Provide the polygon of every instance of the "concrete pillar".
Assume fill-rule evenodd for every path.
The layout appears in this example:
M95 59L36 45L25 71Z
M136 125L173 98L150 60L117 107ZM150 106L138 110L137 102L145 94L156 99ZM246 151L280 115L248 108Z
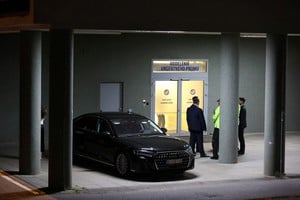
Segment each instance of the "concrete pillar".
M265 107L264 148L264 174L270 176L282 176L284 172L285 132L284 128L285 120L285 84L286 62L286 56L287 36L284 34L267 34L266 47L266 63L265 86Z
M238 123L238 99L239 77L239 33L222 33L221 40L221 69L220 84L221 82L220 109L221 114L220 117L221 121L220 122L219 150L219 162L224 163L237 163L237 145Z
M20 144L19 151L19 170L21 174L32 175L39 174L41 166L40 160L41 158L40 139L41 127L40 123L41 117L41 32L29 31L21 31L20 36L20 135L19 140Z
M60 29L58 30L50 30L50 88L49 97L50 95L49 104L49 180L49 186L50 190L61 190L70 189L72 186L72 129L73 107L73 34L71 30L64 30Z

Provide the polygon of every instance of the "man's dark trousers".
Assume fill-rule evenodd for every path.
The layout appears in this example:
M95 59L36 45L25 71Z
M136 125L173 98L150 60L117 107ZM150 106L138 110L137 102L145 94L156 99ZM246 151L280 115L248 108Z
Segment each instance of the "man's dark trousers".
M214 128L214 130L212 140L213 153L213 157L214 157L218 158L219 146L219 128Z
M203 132L196 132L192 131L194 132L190 132L190 144L194 153L195 153L195 144L197 145L197 149L200 153L200 156L203 156L207 154L204 152L203 141Z
M238 129L238 137L240 144L239 154L244 154L245 152L245 145L244 132L244 128L241 126L239 126Z

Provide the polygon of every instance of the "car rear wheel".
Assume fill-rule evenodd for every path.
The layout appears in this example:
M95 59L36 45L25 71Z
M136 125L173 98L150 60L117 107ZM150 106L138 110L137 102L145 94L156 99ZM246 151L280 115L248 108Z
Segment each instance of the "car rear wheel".
M129 174L129 169L130 169L129 165L129 161L128 156L124 153L119 153L116 158L115 165L117 173L121 176L125 176Z

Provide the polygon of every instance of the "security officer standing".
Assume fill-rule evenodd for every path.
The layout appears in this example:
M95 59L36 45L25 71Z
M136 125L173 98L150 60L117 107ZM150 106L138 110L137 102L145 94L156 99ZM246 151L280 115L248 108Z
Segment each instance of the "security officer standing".
M242 97L240 97L239 100L240 108L239 119L238 132L238 136L240 147L238 153L238 155L243 155L245 152L245 143L244 134L244 130L247 126L246 113L246 109L244 104L245 104L246 99Z
M198 149L200 153L200 157L208 157L205 152L204 150L203 143L203 132L207 130L204 116L203 111L200 107L199 109L199 105L200 99L196 96L195 95L192 99L193 103L188 109L187 107L187 121L188 127L190 134L190 144L192 148L195 155L196 155L195 150L195 145L197 142L197 149Z
M218 157L219 147L219 137L220 119L220 99L218 99L217 102L217 106L214 111L213 116L214 129L212 138L213 156L210 158L213 159L218 160L219 156Z

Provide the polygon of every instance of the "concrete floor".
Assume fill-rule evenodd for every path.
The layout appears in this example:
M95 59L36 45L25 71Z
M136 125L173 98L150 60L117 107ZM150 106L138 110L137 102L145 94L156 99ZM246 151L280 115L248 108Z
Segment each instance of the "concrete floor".
M173 195L184 188L186 189L175 197L171 196L166 196L162 199L182 199L185 192L194 188L198 193L202 191L205 192L203 198L199 196L195 199L225 199L230 198L239 199L250 199L266 197L283 197L291 199L300 199L300 133L292 132L286 133L285 158L285 169L286 177L280 179L264 176L264 146L263 148L264 140L262 133L252 133L246 134L246 154L238 157L238 162L234 164L223 164L216 160L212 160L208 158L200 158L197 153L195 168L185 173L181 176L174 176L146 177L136 176L129 179L122 179L118 177L108 168L95 163L83 162L73 166L73 181L73 190L59 193L53 195L59 199L68 199L66 194L70 194L75 191L78 198L84 194L96 195L102 194L103 199L116 197L117 191L123 194L118 199L134 199L134 194L137 199L142 198L138 194L143 191L140 195L152 192L152 198L145 199L160 199L157 192L163 190L170 191L164 194ZM42 164L42 170L40 175L17 175L18 169L18 159L16 155L17 148L6 148L12 144L3 144L0 148L0 169L12 173L16 172L15 176L40 189L47 188L48 182L48 161L45 157L41 160ZM289 190L282 191L265 188L260 194L251 192L251 186L257 189L261 183L261 189L269 183L275 184L272 188L276 188L276 184L280 188L287 187ZM238 187L243 184L243 189L248 192L248 196L245 196L247 192L241 194L237 191L228 196L233 187ZM205 143L205 149L210 156L211 154L211 143ZM224 188L219 190L219 197L216 185ZM214 185L214 189L208 189ZM128 190L136 193L128 193ZM128 194L127 198L123 195ZM76 198L74 196L70 199Z

